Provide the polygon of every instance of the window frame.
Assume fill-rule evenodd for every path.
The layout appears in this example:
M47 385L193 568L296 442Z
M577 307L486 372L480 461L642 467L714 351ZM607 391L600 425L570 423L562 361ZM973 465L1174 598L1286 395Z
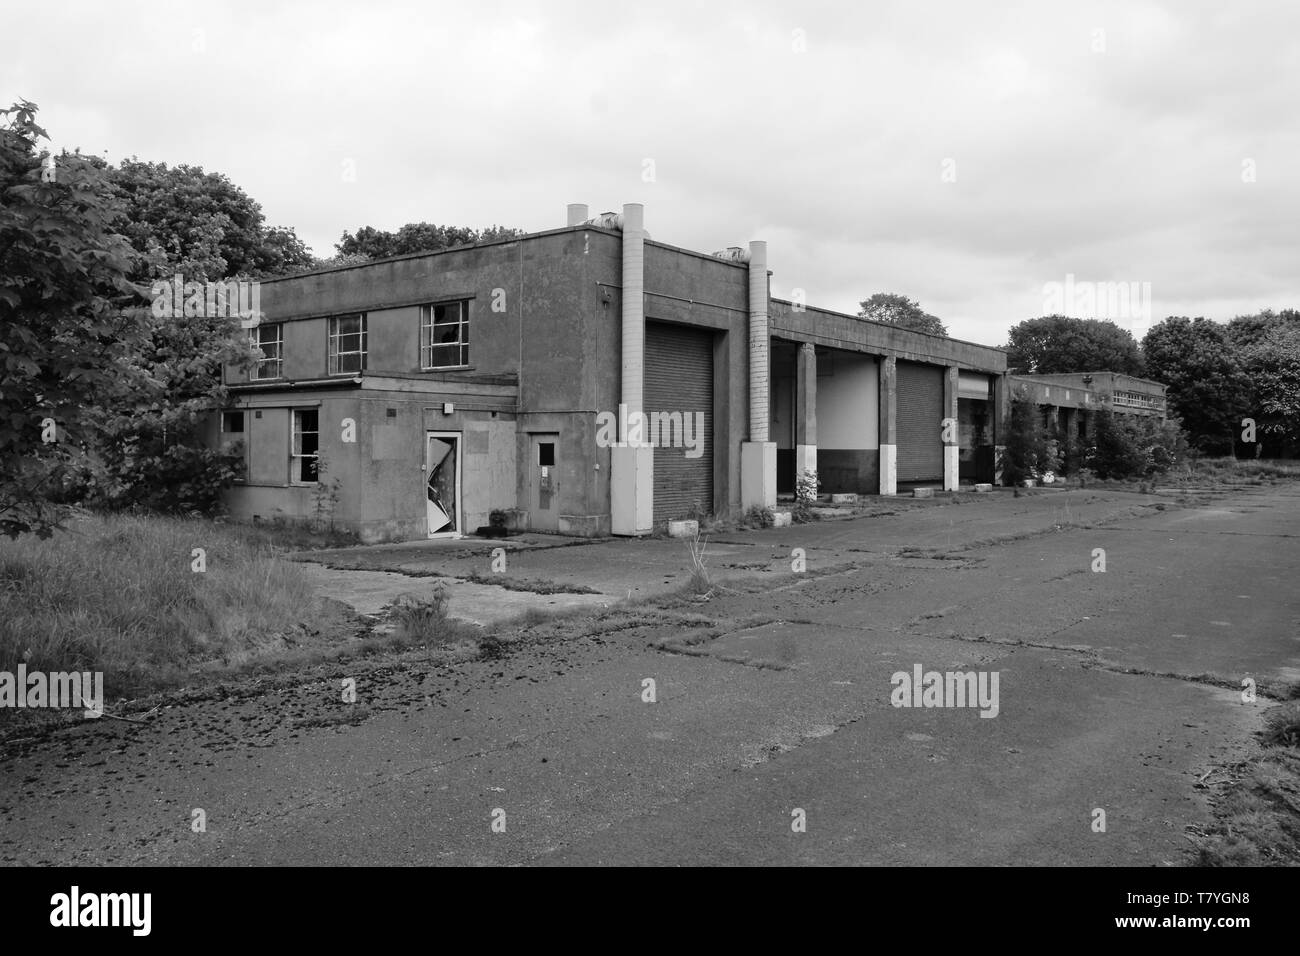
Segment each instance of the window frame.
M470 368L470 299L452 299L433 302L420 306L419 347L419 366L421 371L443 371ZM459 361L451 364L432 364L434 349L456 347ZM436 308L457 305L461 317L455 322L437 322L434 317ZM453 342L434 342L433 337L434 328L447 327L457 325L457 339Z
M284 332L283 323L268 323L257 325L249 330L249 340L254 349L265 352L262 348L261 334L263 330L272 329L276 330L276 337L274 341L265 344L276 346L276 358L259 358L251 372L250 381L273 380L283 378L284 348ZM263 367L268 364L273 364L275 375L262 375Z
M329 316L326 324L327 338L327 375L332 376L353 376L362 374L366 371L368 355L368 314L364 312L352 312ZM339 340L345 336L350 337L359 334L359 349L339 352ZM338 331L338 325L342 320L359 319L359 333L344 333ZM340 356L359 356L357 369L339 370Z
M320 438L320 409L316 406L291 408L289 418L290 430L289 451L290 485L307 486L319 484ZM302 468L299 462L311 458L318 464L313 470L315 477L308 479L301 478ZM310 434L316 436L315 449L311 454L306 454L301 451L301 436ZM300 416L307 413L314 414L317 419L315 429L310 431L301 428L299 424Z

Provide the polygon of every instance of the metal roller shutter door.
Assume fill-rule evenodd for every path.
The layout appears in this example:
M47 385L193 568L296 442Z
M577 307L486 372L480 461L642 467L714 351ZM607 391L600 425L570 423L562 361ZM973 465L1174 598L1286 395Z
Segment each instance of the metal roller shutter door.
M693 506L702 514L713 513L713 334L684 327L647 323L645 341L644 397L646 413L663 412L691 415L693 440L699 439L693 428L697 411L703 415L702 454L697 458L687 458L685 447L656 447L654 451L654 495L653 520L658 522L688 517ZM671 436L662 436L659 445L667 445Z
M899 361L897 365L897 428L897 480L901 482L939 480L943 479L943 452L942 447L943 369L935 366Z

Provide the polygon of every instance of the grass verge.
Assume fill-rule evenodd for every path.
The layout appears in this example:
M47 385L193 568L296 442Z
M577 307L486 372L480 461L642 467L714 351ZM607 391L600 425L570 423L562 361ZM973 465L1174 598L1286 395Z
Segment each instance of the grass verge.
M1203 834L1193 862L1202 866L1300 866L1300 700L1289 700L1272 709L1266 717L1266 726L1260 737L1263 749L1259 756L1231 769L1234 777L1215 804L1215 824Z
M280 558L259 535L246 527L195 519L130 516L82 517L46 541L30 536L0 541L0 670L12 672L24 661L29 671L102 670L106 693L116 697L173 684L205 663L240 664L293 645L314 592L297 566Z

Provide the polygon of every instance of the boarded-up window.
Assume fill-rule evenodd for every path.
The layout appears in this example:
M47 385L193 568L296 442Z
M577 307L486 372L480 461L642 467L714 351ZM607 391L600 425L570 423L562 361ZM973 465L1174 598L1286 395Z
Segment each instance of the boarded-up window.
M290 429L289 410L285 408L256 409L251 417L245 419L245 436L248 443L249 483L280 486L286 485Z

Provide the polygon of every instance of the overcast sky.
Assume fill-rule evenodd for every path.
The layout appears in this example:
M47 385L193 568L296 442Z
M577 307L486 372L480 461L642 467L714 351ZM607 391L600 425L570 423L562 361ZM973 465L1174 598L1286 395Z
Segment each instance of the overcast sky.
M587 202L593 214L641 200L653 239L705 251L767 239L776 296L803 289L809 304L851 312L873 291L903 292L946 321L956 337L1000 345L1010 324L1045 313L1046 282L1150 282L1153 317L1184 313L1222 319L1267 307L1300 307L1300 6L1297 2L943 3L503 2L55 3L6 4L0 99L32 99L56 147L200 166L225 173L262 204L269 224L292 225L318 255L329 255L343 230L421 221L480 227L495 223L534 231L563 226L566 202ZM1140 313L1120 323L1145 331Z

